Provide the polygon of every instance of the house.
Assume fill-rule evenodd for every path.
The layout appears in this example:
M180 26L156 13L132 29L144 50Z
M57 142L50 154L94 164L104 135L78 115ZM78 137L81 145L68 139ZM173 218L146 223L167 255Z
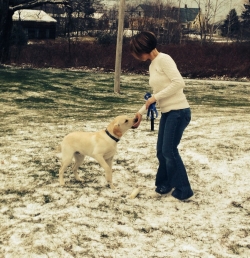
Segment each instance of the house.
M162 5L158 5L150 4L152 5L144 4L140 4L134 9L131 16L135 18L143 18L147 17L148 18L152 18L163 19L163 18L168 16L169 9L166 8Z
M15 12L13 16L13 23L21 26L24 30L29 40L30 39L55 39L56 35L56 20L43 11L42 10L38 10L22 9L23 10L15 11Z
M133 16L135 18L137 18L142 17L140 18L147 17L153 17L154 13L153 9L151 5L143 4L138 5L136 8L135 8Z
M191 30L196 30L200 28L200 21L201 17L200 8L188 8L186 4L184 8L173 8L172 16L181 24L182 29Z
M213 24L213 34L217 36L221 36L222 34L222 27L224 23L224 20L220 20L216 22Z
M101 13L95 12L94 14L93 12L92 19L94 19L95 23L95 27L98 29L108 29L110 26L110 22L108 17L106 13Z
M200 8L188 8L186 4L184 8L175 8L177 7L170 8L166 8L162 6L142 4L136 7L132 15L130 15L130 27L134 28L139 27L138 24L146 23L150 22L150 23L154 22L156 26L164 28L167 24L172 23L172 24L176 23L180 23L183 30L195 30L199 29L200 23Z
M129 27L135 29L141 29L145 28L149 26L152 27L163 28L166 21L166 15L168 11L163 8L163 6L152 5L144 4L140 4L132 11L128 12L129 14Z

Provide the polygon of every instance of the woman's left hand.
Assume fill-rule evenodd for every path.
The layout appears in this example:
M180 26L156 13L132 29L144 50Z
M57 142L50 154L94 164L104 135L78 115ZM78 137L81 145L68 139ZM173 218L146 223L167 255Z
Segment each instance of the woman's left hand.
M136 113L135 117L137 120L135 123L132 127L134 129L138 128L142 120L142 116L139 112L137 113Z
M145 106L146 104L146 109L148 109L150 105L156 102L156 100L154 96L151 97L146 101Z

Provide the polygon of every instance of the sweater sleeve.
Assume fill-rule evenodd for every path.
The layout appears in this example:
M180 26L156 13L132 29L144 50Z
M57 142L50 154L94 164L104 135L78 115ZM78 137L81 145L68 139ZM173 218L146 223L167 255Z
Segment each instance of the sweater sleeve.
M146 105L144 104L138 112L142 115L146 112Z
M178 69L177 68L176 64L173 59L169 56L166 56L159 59L159 64L162 70L166 76L167 76L171 83L165 88L154 95L154 96L157 101L164 98L168 97L174 94L185 86L185 83Z

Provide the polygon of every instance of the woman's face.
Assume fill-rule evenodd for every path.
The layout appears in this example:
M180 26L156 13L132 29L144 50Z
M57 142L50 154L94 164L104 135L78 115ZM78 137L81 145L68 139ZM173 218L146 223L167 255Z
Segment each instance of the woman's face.
M136 58L138 60L143 61L147 61L149 58L149 54L145 53L139 56L137 56L137 55L133 53L132 56L133 54L134 58Z

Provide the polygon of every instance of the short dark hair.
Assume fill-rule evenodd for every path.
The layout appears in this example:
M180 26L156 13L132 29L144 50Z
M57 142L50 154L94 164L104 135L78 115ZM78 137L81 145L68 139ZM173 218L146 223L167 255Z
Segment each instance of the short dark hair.
M156 48L157 42L156 35L155 37L154 33L147 31L145 31L138 34L131 38L130 43L130 51L133 55L134 54L139 57L143 54L149 54L152 50Z

